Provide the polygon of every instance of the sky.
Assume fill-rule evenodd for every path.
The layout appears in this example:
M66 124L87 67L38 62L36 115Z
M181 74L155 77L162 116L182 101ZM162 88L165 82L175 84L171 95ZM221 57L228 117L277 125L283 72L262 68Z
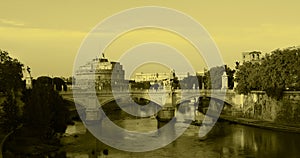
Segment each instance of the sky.
M78 57L78 53L89 32L98 24L118 13L131 8L147 6L157 6L170 8L186 14L202 25L208 33L218 48L224 63L234 68L235 61L241 61L242 55L240 53L254 50L268 53L278 48L283 48L300 45L300 22L299 18L300 12L300 1L294 0L278 1L280 0L248 1L233 0L223 1L206 1L192 0L188 1L174 0L129 0L125 1L112 0L108 1L96 0L85 1L79 0L50 1L38 0L16 1L18 0L1 0L0 11L0 49L9 52L9 54L31 68L32 76L36 77L44 75L55 76L72 76L74 63ZM171 53L178 51L190 62L195 71L203 71L203 67L207 66L205 60L187 40L175 33L154 28L146 28L129 31L119 35L107 47L104 51L105 55L112 60L119 60L130 51L144 51L149 53L154 52L159 55L163 51ZM145 66L136 68L135 73L139 68L141 71L156 70L163 66L149 64ZM108 33L114 33L114 25L111 29L105 30ZM118 25L127 25L126 21L121 21ZM190 29L188 25L181 29ZM150 47L146 43L154 45L154 47ZM141 14L141 20L148 20L143 18ZM160 16L157 12L156 17ZM103 35L98 37L105 38ZM173 17L175 21L177 17Z

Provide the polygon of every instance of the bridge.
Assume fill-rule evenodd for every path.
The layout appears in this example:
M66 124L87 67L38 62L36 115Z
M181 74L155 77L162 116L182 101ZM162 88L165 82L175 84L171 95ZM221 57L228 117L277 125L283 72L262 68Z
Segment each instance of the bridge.
M81 90L61 92L60 93L63 98L70 101L74 102L81 107L85 108L86 118L88 120L95 120L99 119L99 114L98 112L100 107L114 101L121 104L117 105L123 105L123 103L127 103L134 104L142 99L152 102L160 106L162 111L175 111L175 114L171 114L170 116L165 116L170 114L165 113L163 117L173 117L176 113L176 109L180 104L185 103L197 102L199 98L210 98L219 101L224 102L224 105L231 108L240 108L243 104L243 97L237 94L232 90L213 90L195 89L183 90L185 89L169 90L157 90L151 89L149 90L138 90L116 91L118 92L110 91L87 91Z

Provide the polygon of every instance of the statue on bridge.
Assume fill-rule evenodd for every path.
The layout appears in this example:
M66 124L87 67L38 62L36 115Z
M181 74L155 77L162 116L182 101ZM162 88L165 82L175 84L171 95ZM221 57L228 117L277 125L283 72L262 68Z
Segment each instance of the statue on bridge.
M221 89L223 90L227 90L228 88L228 74L227 76L226 72L225 70L222 76L222 88Z

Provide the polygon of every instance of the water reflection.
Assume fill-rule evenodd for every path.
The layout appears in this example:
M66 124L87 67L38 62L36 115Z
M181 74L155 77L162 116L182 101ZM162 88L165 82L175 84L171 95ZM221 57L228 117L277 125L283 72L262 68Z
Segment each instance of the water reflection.
M300 154L300 150L297 149L300 147L300 135L298 134L279 132L251 127L233 124L226 122L217 123L215 129L211 132L209 138L201 142L197 136L198 134L199 127L191 125L184 134L172 143L162 148L153 151L138 153L127 152L118 150L108 146L100 142L96 143L96 139L92 136L87 136L88 132L84 134L82 132L84 128L83 124L77 122L74 126L69 126L67 131L74 134L77 132L79 138L73 138L77 140L69 144L65 144L65 146L69 146L66 151L67 152L66 157L91 157L91 151L96 151L95 147L97 146L100 154L103 149L109 149L109 157L214 157L212 158L219 157L298 157ZM143 132L152 130L165 124L160 122L157 123L155 119L146 118L142 119L134 119L118 120L118 124L123 127L129 128L131 130L138 130ZM90 147L80 147L80 145L84 145L88 143ZM76 145L78 148L74 148ZM89 150L86 148L92 148Z
M249 156L258 157L297 157L300 153L298 149L300 147L298 142L300 141L300 135L291 133L276 132L268 130L261 129L249 127L238 125L231 125L227 127L226 126L225 130L230 130L232 133L225 137L216 139L221 143L225 145L222 146L229 146L231 145L234 150L235 155Z

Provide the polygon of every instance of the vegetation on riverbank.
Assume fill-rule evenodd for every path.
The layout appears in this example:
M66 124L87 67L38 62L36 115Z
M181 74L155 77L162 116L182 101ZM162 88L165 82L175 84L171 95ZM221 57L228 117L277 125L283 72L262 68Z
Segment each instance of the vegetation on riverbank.
M236 80L238 84L236 88L237 92L243 94L247 94L254 90L265 91L267 94L269 96L276 99L281 99L283 95L283 91L288 90L300 90L300 48L288 48L284 49L278 49L269 53L271 54L266 54L264 58L262 58L260 62L245 62L241 65L237 65Z
M55 78L53 79L49 77L39 77L34 83L32 88L28 89L25 88L25 83L22 79L23 75L23 65L16 59L11 58L7 52L0 50L0 91L5 99L5 100L1 105L3 112L3 118L2 120L6 131L13 131L4 145L5 146L6 154L10 154L8 157L12 156L11 154L22 155L21 158L25 155L28 157L36 156L42 153L52 152L52 151L57 150L60 145L58 136L64 133L67 127L67 123L71 122L69 118L69 111L66 105L68 104L58 93L54 87L60 84L58 87L63 87L62 82L58 83L59 79ZM22 124L22 128L18 129L16 128ZM31 69L27 68L29 74Z

